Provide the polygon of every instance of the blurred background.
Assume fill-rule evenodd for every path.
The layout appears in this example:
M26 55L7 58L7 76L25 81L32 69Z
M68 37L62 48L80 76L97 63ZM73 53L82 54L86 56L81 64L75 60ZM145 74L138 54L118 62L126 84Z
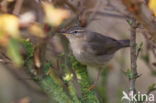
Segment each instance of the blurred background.
M27 74L28 73L23 72L22 70L13 68L7 69L5 65L0 64L0 103L47 103L51 101L48 98L31 79ZM103 71L102 75L98 84L95 90L103 96L101 101L106 101L102 103L121 103L122 91L124 91L128 92L129 85L129 81L127 76L125 75L124 71L125 71L130 68L130 49L128 48L118 51L114 57L105 68ZM117 11L112 9L112 6L124 11L126 9L123 5L120 0L92 0L92 2L99 6L96 7L97 11L103 12L104 14L97 13L94 20L87 25L87 29L98 32L107 36L109 36L115 38L119 40L121 39L125 39L130 37L130 27L125 18L118 16L119 15L120 15ZM151 68L155 69L155 65L151 65L154 64L156 59L155 59L151 50L149 47L147 42L143 34L138 29L137 34L137 42L139 45L142 41L143 43L143 48L141 51L137 60L137 69L140 76L136 81L136 89L142 93L146 93L150 85L151 85L156 82L156 75L155 75L151 72ZM88 73L89 73L91 80L94 81L96 76L97 71L95 70L89 69ZM77 2L75 0L71 0L70 2L76 5ZM58 42L57 39L58 41L57 35L54 39L54 41ZM31 3L31 5L27 8L31 7L32 11L34 8ZM156 91L152 92L155 96L156 98ZM146 57L148 53L148 58L145 59L145 55ZM149 62L146 62L146 59L149 59ZM18 76L22 77L23 79L18 78ZM49 56L50 58L50 53Z

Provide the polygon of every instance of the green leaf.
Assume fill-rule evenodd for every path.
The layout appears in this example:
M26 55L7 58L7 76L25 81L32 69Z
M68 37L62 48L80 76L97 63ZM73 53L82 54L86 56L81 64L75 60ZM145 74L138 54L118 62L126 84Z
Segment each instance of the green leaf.
M132 73L131 69L127 69L126 73L129 79L133 78L133 71Z
M43 69L46 74L48 73L51 66L51 64L52 63L48 62L44 64L44 69Z
M131 25L132 25L133 21L132 23L132 20L128 20L128 24Z
M17 39L11 38L9 43L8 46L8 54L9 56L17 66L19 66L23 64L23 61L19 51L19 44Z
M27 40L22 40L21 42L25 48L27 53L27 59L33 56L34 52L34 48L33 45L29 39L25 39Z
M76 71L76 75L78 75L80 79L79 80L80 85L81 87L81 91L83 95L83 96L80 101L82 102L80 103L99 103L99 101L96 96L95 90L89 90L90 86L91 86L91 82L89 80L87 69L88 68L84 65L78 62L74 56L72 56L70 57L72 64L72 69Z
M137 48L137 50L138 52L142 50L143 46L143 42L141 42Z
M156 83L154 83L148 87L148 91L152 90L154 87L155 89Z

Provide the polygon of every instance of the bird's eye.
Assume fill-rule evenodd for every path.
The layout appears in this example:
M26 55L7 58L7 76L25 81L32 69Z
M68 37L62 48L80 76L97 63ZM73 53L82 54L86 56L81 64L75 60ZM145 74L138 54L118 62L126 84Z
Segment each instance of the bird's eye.
M74 31L74 33L78 33L78 31Z
M75 34L79 33L78 32L76 29L75 31L71 31L70 33Z

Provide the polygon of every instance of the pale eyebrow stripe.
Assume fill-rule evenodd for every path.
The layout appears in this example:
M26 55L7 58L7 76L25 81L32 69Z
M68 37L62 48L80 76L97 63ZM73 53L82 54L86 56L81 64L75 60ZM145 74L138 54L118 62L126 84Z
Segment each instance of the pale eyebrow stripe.
M84 32L84 30L76 30L76 31L78 31L80 33ZM73 31L72 32L72 33L76 32L75 31L75 30Z

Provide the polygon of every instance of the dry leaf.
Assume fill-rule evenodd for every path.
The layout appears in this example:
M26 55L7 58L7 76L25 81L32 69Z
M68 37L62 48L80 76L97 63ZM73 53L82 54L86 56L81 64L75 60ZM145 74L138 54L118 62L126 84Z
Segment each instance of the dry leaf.
M32 35L42 38L44 38L46 36L44 32L41 28L40 24L36 23L35 23L29 27L29 31L30 31Z
M45 14L45 18L46 16L45 20L46 22L54 26L56 26L60 25L63 21L65 19L69 17L70 15L69 11L62 9L55 8L54 6L48 3L44 3L43 6L43 7Z

